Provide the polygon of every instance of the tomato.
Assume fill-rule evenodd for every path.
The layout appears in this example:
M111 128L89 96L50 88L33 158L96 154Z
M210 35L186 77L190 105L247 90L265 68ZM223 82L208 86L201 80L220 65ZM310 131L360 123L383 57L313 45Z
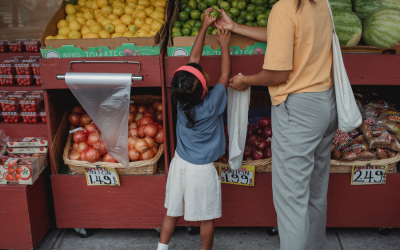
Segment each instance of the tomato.
M216 15L219 19L219 15L222 15L218 12L219 11L215 9L211 12L210 12L209 16L212 17L216 17Z
M202 26L202 25L201 21L198 21L198 20L194 23L193 27L201 28Z
M190 0L188 3L189 6L194 10L198 9L197 8L197 1L195 0Z
M175 32L172 34L172 38L177 37L183 36L182 35L180 31L177 32Z
M180 11L183 11L185 7L189 6L188 3L180 3Z
M187 21L189 18L189 13L185 11L183 11L179 13L179 20L182 21Z
M8 173L13 174L15 173L15 169L13 168L8 168Z
M221 8L225 11L229 11L229 10L231 7L231 5L227 2L222 2L220 5Z
M175 27L172 29L172 33L179 32L180 32L180 28L179 27Z
M192 30L192 35L194 31L195 31L199 32L200 30L201 29L197 27L193 27Z
M202 2L198 3L198 7L197 5L198 10L202 11L206 10L208 6L207 5L205 2Z
M246 11L249 12L254 12L256 7L254 4L249 4L248 6L247 4Z
M212 34L213 35L218 34L218 30L217 29L213 29Z
M264 17L263 17L259 19L257 23L258 25L262 27L266 27L268 24L268 19Z
M195 20L199 20L201 15L201 12L198 10L193 10L190 14L191 18Z
M197 36L199 32L197 31L193 31L191 34L191 36Z
M231 4L233 8L237 8L238 1L236 0L231 3Z
M236 21L237 23L241 24L245 24L246 20L244 17L238 17Z
M22 167L17 167L16 172L20 174L24 171L23 170Z
M7 174L7 175L6 179L11 181L12 180L14 179L14 176L10 174Z
M190 36L192 32L190 31L192 30L186 27L185 27L181 29L181 32L183 36Z
M183 25L183 28L187 28L190 29L191 32L192 27L193 26L188 23L187 23ZM182 30L182 29L181 28L181 30Z
M182 28L183 24L181 22L177 21L175 21L173 25L173 27L178 27L179 29Z
M232 8L228 11L230 12L236 17L240 15L240 13L239 9L235 8Z
M9 168L13 168L16 164L11 162L8 162L8 166ZM11 149L8 151L13 151Z
M186 22L188 24L192 27L190 27L191 29L194 25L196 21L194 20L190 20Z
M216 5L217 4L217 0L206 0L205 3L206 1L207 5L211 7L212 5Z
M15 179L19 180L20 178L21 180L21 175L19 174L15 174Z
M193 10L190 6L186 6L184 9L185 12L190 13L191 13L192 9Z
M255 18L254 17L252 14L246 14L245 18L247 22L253 22Z
M255 3L253 3L257 6L263 6L264 5L264 1L262 0L255 0Z

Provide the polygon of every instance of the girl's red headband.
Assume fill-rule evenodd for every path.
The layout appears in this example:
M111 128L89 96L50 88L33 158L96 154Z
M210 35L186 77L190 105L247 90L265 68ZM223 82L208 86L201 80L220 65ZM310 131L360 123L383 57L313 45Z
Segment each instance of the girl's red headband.
M198 70L195 68L191 66L185 65L186 66L182 66L176 70L174 74L179 71L186 71L193 74L193 75L197 77L202 84L203 88L203 93L201 99L202 101L204 97L206 92L207 86L206 81L203 74Z

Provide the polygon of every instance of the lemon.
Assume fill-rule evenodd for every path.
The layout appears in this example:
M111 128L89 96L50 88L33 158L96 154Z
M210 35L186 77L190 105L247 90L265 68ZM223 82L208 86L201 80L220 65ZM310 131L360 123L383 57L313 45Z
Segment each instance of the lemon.
M81 37L81 33L79 31L75 30L71 31L68 35L68 38L71 39L80 39Z
M109 32L105 30L101 30L98 34L100 37L101 38L111 38L111 36Z
M138 37L144 37L148 35L148 32L146 30L140 29L135 33Z
M146 24L152 24L153 20L152 18L146 18L145 21Z
M132 17L135 18L136 18L136 14L138 10L134 10L132 14Z
M96 2L98 7L101 8L108 5L108 1L106 0L97 0Z
M151 8L149 7L144 10L147 16L149 16L155 11Z
M70 31L71 30L67 27L63 27L58 30L58 35L68 35Z
M126 5L131 7L135 9L136 9L137 3L133 2L130 2Z
M130 31L128 31L124 33L123 36L124 37L133 37L134 35L134 33Z
M66 21L70 22L76 19L76 16L73 14L69 14L71 15L67 15L65 18Z
M164 1L159 0L155 2L154 5L156 7L163 7L163 9L166 5L166 2Z
M127 25L129 25L133 23L133 21L134 21L132 16L127 14L123 15L120 19L122 22L123 23Z
M102 30L104 29L102 25L101 27L101 25L97 23L91 26L90 27L91 33L97 33L97 34Z
M86 3L86 0L78 0L77 4L79 5L77 6L84 7Z
M156 30L151 30L149 33L149 35L155 36L156 35L158 31Z
M105 19L100 23L104 26L103 27L107 24L111 24L112 20L107 18Z
M163 24L165 24L165 21L162 19L154 19L156 20Z
M135 17L138 18L146 19L147 17L147 15L145 11L143 10L137 10L136 14L135 12Z
M136 8L136 10L144 10L146 7L147 6L141 5L137 5Z
M114 20L120 18L118 16L114 14L110 14L108 17L109 19Z
M133 10L135 9L130 6L126 6L124 10L125 14L127 14L132 15L133 11L135 11Z
M126 4L121 2L118 3L114 6L117 7L121 7L123 10L126 6Z
M143 6L149 7L150 5L150 1L148 0L138 0L138 5L145 5Z
M100 38L100 36L98 34L94 33L89 33L85 35L87 37L84 37L89 39L90 38Z
M68 21L64 20L60 20L57 24L57 28L59 29L63 27L68 27L69 24Z
M83 36L88 33L91 33L90 29L87 25L83 25L81 31L81 35Z
M91 2L90 8L94 10L99 9L99 8L96 1L94 0Z
M68 15L75 14L76 12L76 8L71 4L67 4L65 7L65 13Z
M165 8L161 7L156 7L155 10L157 11L161 11L159 12L165 13Z
M127 30L128 32L128 29L126 25L124 24L117 24L115 27L115 32L118 33L122 34L126 32Z
M86 13L84 12L88 9L85 7L81 7L80 9L80 13Z
M134 24L135 25L140 29L145 23L144 19L140 18L136 18Z
M119 24L122 24L122 21L120 19L116 19L112 21L112 24L115 26Z
M80 11L80 7L78 5L74 5L74 7L76 10L76 12L79 12Z
M149 24L145 24L140 28L147 31L148 32L152 31L151 30L151 25Z
M97 24L101 25L97 22L95 21L91 23L89 24L91 25L87 25L90 27L96 24Z
M104 15L100 9L96 9L95 11L94 9L94 15L97 17L101 15Z
M136 3L139 1L137 0L126 0L126 2L127 4L133 2L131 3Z
M58 35L54 38L57 39L68 39L67 35Z
M93 13L89 12L85 12L84 14L84 18L87 20L94 19L94 17L95 17Z
M75 20L73 21L77 21L82 25L86 24L86 19L83 18L83 17L79 17Z
M159 11L154 11L150 16L154 19L164 19L164 13L163 13Z
M154 11L156 8L153 6L148 7L150 8Z
M105 19L106 19L106 17L102 15L100 16L95 20L100 23Z
M136 33L136 32L138 29L139 28L135 25L129 25L128 28L128 30L134 33Z
M114 33L115 29L115 26L113 24L109 23L104 26L105 30L109 32L110 34Z
M92 19L86 21L86 25L89 26L94 23L96 23L96 21Z
M75 20L74 20L70 22L69 25L69 29L72 31L80 31L81 29L81 23L79 21Z
M112 8L111 6L103 6L101 9L102 13L106 15L107 15L111 14L113 9Z
M74 15L78 18L84 18L84 14L82 13L77 13Z
M159 20L154 20L151 25L151 29L154 30L158 30L156 31L160 30L163 24L158 21Z
M115 33L111 35L111 38L121 37L124 36L120 33Z
M90 0L86 2L85 7L87 8L91 8L91 2L93 1Z
M119 6L115 7L114 6L113 13L114 14L115 14L119 17L121 17L124 13L124 8L123 8Z

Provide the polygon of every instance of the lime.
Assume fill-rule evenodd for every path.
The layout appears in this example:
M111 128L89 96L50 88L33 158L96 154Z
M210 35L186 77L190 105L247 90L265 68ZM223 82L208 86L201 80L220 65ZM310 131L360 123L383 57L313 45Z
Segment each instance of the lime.
M220 9L219 8L219 6L215 5L213 5L210 7L216 10Z
M256 13L254 14L256 18L257 17L265 12L261 10L257 10L253 13Z
M190 13L191 13L192 9L193 10L190 6L186 6L184 9L185 12Z
M252 14L249 13L245 15L245 18L247 22L253 22L255 18L254 17Z
M266 27L268 24L268 19L264 17L260 18L257 22L259 26Z
M227 2L231 4L233 1L234 0L224 0Z
M255 22L253 22L253 26L258 27L260 26Z
M189 6L188 3L180 3L180 11L183 11L185 7Z
M173 24L173 27L177 27L180 28L184 25L179 21L175 21Z
M193 26L194 27L196 27L201 28L202 24L202 22L197 20L197 22L196 20Z
M178 37L182 36L181 32L175 32L172 34L172 38L177 37Z
M203 11L207 9L208 6L207 5L205 2L199 2L197 7L199 11L200 10Z
M242 10L241 12L240 10L240 15L238 16L242 17L246 17L244 16L248 13L247 12Z
M233 8L237 8L237 5L238 1L236 0L231 3L231 4Z
M264 18L268 19L267 15L263 14L261 14L257 16L257 21L262 18Z
M189 24L192 28L194 26L195 22L195 20L190 20L185 23Z
M246 22L245 25L249 26L253 26L253 23L251 22Z
M258 6L254 9L257 10L262 10L264 13L266 10L266 8L262 6Z
M253 3L257 6L263 6L264 5L264 1L262 0L255 0L255 3ZM189 3L190 5L190 2Z
M202 12L201 17L201 21L203 21L204 12L203 14Z
M172 33L179 32L180 32L181 29L179 27L175 27L172 29Z
M192 28L193 27L189 24L188 23L184 24L181 30L181 32L183 28L187 28L191 30Z
M198 9L197 8L198 3L197 2L196 0L190 0L188 3L189 6L194 10Z
M250 0L250 1L253 5L255 2L255 0Z
M240 1L238 2L236 7L240 10L245 10L246 8L246 2L244 1Z
M200 31L200 28L196 27L193 27L192 29L192 33L194 31Z
M265 15L269 16L271 11L271 9L267 9L265 12Z
M200 31L193 31L191 34L191 36L198 36L199 32Z
M206 33L206 35L212 35L212 30L207 30Z
M212 34L213 35L218 34L218 30L217 29L213 29Z
M217 4L217 0L205 0L205 1L209 7L210 6Z
M246 14L250 14L254 16L255 16L255 12L250 12Z
M235 8L232 8L228 11L230 12L236 17L240 15L240 13L239 9Z
M218 11L217 9L214 9L212 12L211 11L209 16L211 17L215 17L220 18L221 16L221 15Z
M237 18L236 21L238 24L245 24L246 20L245 18L240 16L240 17Z
M183 29L182 27L181 34L184 36L190 36L192 32L191 33L191 29L184 27Z
M232 19L234 19L234 15L229 11L227 11L226 14Z
M221 3L225 1L223 0L217 0L217 5L220 6L221 6Z
M254 12L256 7L254 4L249 4L248 6L247 4L246 11L249 12Z
M225 11L229 11L229 10L231 7L231 5L227 2L222 2L220 5L221 8Z
M189 13L185 11L183 11L179 13L179 20L182 21L187 21L189 18Z
M269 9L272 9L275 4L276 3L271 4L271 2L268 6Z
M195 20L196 20L200 19L201 13L199 10L193 10L190 14L191 18Z

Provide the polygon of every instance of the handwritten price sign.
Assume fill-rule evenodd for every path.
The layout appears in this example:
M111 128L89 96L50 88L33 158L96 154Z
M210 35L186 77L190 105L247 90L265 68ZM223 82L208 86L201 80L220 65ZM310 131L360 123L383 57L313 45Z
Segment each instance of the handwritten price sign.
M255 168L255 166L250 166L244 165L238 170L233 170L228 166L220 166L219 169L219 175L221 179L221 183L232 184L236 185L249 186L254 186Z
M95 168L84 168L87 182L88 187L89 186L97 186L101 185L112 186L120 186L120 183L118 175L115 169L111 168L105 167L96 166Z
M386 179L388 167L388 165L368 165L366 166L352 166L352 172L351 185L361 185L380 184L384 184L386 183Z

